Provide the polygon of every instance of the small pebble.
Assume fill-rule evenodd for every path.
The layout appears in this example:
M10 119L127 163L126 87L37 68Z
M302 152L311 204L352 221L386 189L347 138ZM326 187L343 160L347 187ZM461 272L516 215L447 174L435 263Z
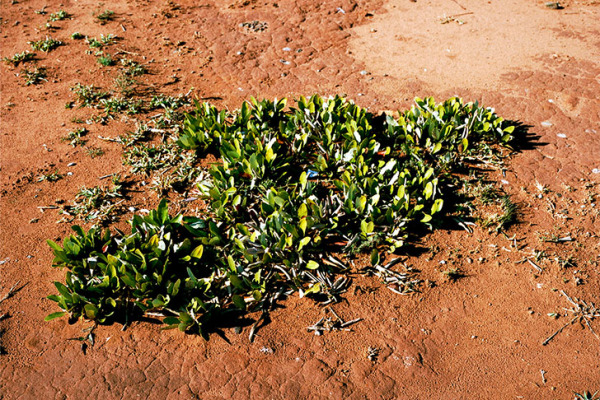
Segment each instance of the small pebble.
M553 125L550 121L543 121L542 123L541 121L541 126L545 127L549 127Z
M74 162L70 162L72 163L67 164L67 167L71 167L76 165L78 164Z

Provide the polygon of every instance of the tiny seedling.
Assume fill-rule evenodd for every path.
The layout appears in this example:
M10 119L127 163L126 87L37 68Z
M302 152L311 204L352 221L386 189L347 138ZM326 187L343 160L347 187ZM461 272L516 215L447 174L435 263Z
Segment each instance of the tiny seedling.
M88 86L78 83L70 89L75 93L76 99L79 103L81 107L91 107L96 105L100 100L108 97L110 95L106 92L102 92L96 91L92 85L88 85Z
M104 10L104 11L96 15L95 17L99 23L103 25L108 22L113 20L114 18L114 12L110 10Z
M93 159L94 158L101 156L104 154L104 150L102 148L96 147L90 147L86 149L86 154Z
M123 186L119 176L117 175L112 178L112 187L103 187L97 186L90 188L83 187L76 195L72 205L64 207L62 213L67 215L74 216L86 222L96 221L101 224L114 220L120 209L120 204L125 200L116 201L116 199L123 198Z
M103 107L106 114L125 112L128 114L136 114L142 111L143 101L124 98L111 98L100 100L100 105Z
M21 76L25 79L26 85L35 85L41 83L42 81L46 81L46 69L42 67L36 68L30 70L26 68L21 71Z
M129 75L122 73L115 79L115 84L114 84L117 89L123 96L127 97L131 96L134 92L137 81Z
M447 277L446 278L451 281L455 281L463 277L464 277L464 275L460 270L459 268L455 268L453 267L448 269L440 272Z
M597 397L598 391L597 391L592 394L591 392L587 391L586 391L581 394L579 393L575 393L575 400L600 400L600 397Z
M115 63L111 55L110 54L106 54L101 56L98 58L99 65L100 64L103 66L111 66Z
M78 146L82 146L87 142L85 139L81 138L86 135L88 131L87 130L86 128L80 128L70 132L66 136L62 138L62 141L68 141L70 145L74 147Z
M51 182L55 182L63 178L63 175L58 172L58 170L52 173L44 174L43 174L38 177L37 181L39 182L46 181Z
M555 257L555 261L559 264L560 268L563 269L571 267L576 267L577 263L577 259L572 255L568 255L566 258L560 257L559 256Z
M47 53L58 47L63 44L61 41L53 39L52 37L45 37L47 38L36 41L31 41L28 43L32 46L33 50L37 50L42 51Z
M90 38L86 38L86 41L91 49L100 49L104 47L109 45L114 44L117 38L115 35L111 34L105 35L101 34L99 39L98 39L94 37Z
M34 59L35 57L35 53L31 53L27 51L22 52L14 54L12 57L5 57L1 60L8 64L12 64L13 66L17 66L21 63L23 63Z
M69 18L69 15L66 11L62 10L61 10L53 14L52 12L49 16L49 17L48 21L51 22L63 20Z
M85 38L86 37L82 34L78 32L75 32L71 34L71 39L76 40L80 40Z
M518 206L512 202L509 195L503 195L494 201L501 207L501 212L485 218L481 221L482 226L487 228L494 229L497 233L507 228L517 222L518 218Z
M132 132L128 132L124 135L120 135L115 141L120 144L124 147L129 147L134 145L141 141L147 140L149 135L150 131L147 125L143 124L138 124L137 129Z
M132 60L128 59L121 59L121 64L124 68L123 73L130 76L140 76L146 74L147 72L146 68L142 65Z

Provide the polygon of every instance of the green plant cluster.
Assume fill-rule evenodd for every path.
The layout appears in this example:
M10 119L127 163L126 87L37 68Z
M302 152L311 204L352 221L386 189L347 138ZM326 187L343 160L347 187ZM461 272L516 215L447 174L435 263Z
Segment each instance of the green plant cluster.
M47 38L36 41L32 41L28 42L32 47L33 50L37 50L42 51L47 53L64 44L60 41L47 36Z
M6 63L14 65L12 66L17 66L21 63L25 63L26 62L34 59L35 57L35 53L31 53L27 51L24 51L20 53L16 53L11 57L3 57L2 60Z
M233 113L205 104L197 104L195 113L187 116L178 145L198 153L217 152L222 160L200 175L198 187L208 208L203 216L169 216L166 200L146 216L133 216L131 234L74 228L76 234L65 239L62 247L50 241L55 256L54 265L67 268L66 284L55 282L59 294L50 296L64 311L47 316L51 319L68 313L72 319L82 317L102 323L128 312L161 313L168 328L206 332L215 313L266 309L276 297L296 291L322 301L335 301L344 289L345 278L333 278L349 269L346 263L331 253L370 253L372 267L382 271L385 257L401 248L412 229L431 228L439 218L453 178L450 174L470 160L477 159L479 145L511 144L513 128L491 110L453 98L437 105L432 98L416 99L416 105L397 117L377 116L341 97L326 99L315 96L298 100L296 108L286 109L286 101L252 100ZM401 292L411 291L413 281L397 281Z

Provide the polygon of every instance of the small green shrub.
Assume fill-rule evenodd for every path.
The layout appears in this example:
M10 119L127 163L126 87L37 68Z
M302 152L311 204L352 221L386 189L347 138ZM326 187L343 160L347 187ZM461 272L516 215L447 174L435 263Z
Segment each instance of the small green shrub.
M455 190L453 171L469 168L470 163L488 162L500 146L510 145L514 128L490 109L454 98L437 105L432 98L417 99L414 107L396 117L377 116L341 97L326 99L315 96L298 100L296 108L286 109L286 100L245 102L234 114L207 104L197 104L194 112L186 117L177 145L169 143L154 147L134 146L125 153L126 160L137 172L176 165L185 148L200 155L211 152L220 154L220 162L197 174L198 188L208 210L201 216L170 215L165 199L146 216L134 215L129 234L74 227L75 234L65 239L62 247L49 240L55 256L54 266L67 268L65 283L55 282L59 294L50 296L63 311L49 315L48 320L68 313L73 320L81 317L102 323L121 318L125 312L161 313L168 328L199 332L206 337L215 315L267 309L280 295L296 292L323 302L337 301L346 288L347 279L338 275L348 271L348 259L359 253L370 254L371 266L366 268L399 293L411 292L418 281L407 271L396 271L394 253L400 251L413 231L433 228L442 218L445 198ZM172 99L153 101L154 106L173 107ZM346 259L335 258L332 253L346 253Z

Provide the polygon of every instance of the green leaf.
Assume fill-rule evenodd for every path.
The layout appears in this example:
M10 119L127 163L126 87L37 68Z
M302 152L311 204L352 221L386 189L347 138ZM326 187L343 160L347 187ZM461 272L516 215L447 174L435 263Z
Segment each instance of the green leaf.
M57 289L62 296L66 298L70 301L72 298L71 292L69 290L65 285L59 282L54 282L54 284Z
M303 218L307 216L308 214L308 212L307 207L305 203L303 203L299 206L298 211L298 216L299 218Z
M238 295L233 295L232 297L232 301L236 307L243 311L247 310L246 309L246 304L242 296Z
M68 313L65 312L54 312L45 317L44 321L50 321L57 318L64 316L64 315Z
M380 261L380 255L377 249L373 249L370 257L371 265L376 266L374 265L379 265Z
M62 252L63 250L60 246L53 241L51 240L47 240L47 244L56 252Z
M87 318L92 320L96 319L97 315L99 310L98 309L95 305L91 304L86 304L84 307L85 314Z
M304 218L300 220L299 225L300 228L305 235L306 232L307 224L308 224L307 220L308 219Z
M320 293L321 289L321 287L320 283L314 283L310 288L305 291L304 290L304 295L312 294L316 294Z
M307 185L307 176L306 172L302 172L299 179L301 185L304 187Z
M157 211L160 220L159 222L164 224L169 219L168 210L168 204L167 199L163 198L160 202Z
M318 269L321 266L318 263L312 260L309 260L306 266L307 269L314 270Z
M174 325L176 326L180 322L178 318L173 316L170 316L163 319L163 323L169 325Z
M232 256L230 254L228 257L227 255L227 259L228 265L229 267L232 272L237 272L237 268L234 260Z
M275 155L272 148L270 147L266 150L265 159L267 162L271 162L275 157Z
M192 252L190 255L192 255L190 256L197 259L201 259L203 254L203 249L204 249L203 245L198 245Z
M178 294L181 283L181 279L179 279L174 283L173 288L171 294L172 296L176 296Z
M246 288L243 281L236 275L234 274L229 274L228 277L232 285L236 288L242 290L242 291L246 289Z

